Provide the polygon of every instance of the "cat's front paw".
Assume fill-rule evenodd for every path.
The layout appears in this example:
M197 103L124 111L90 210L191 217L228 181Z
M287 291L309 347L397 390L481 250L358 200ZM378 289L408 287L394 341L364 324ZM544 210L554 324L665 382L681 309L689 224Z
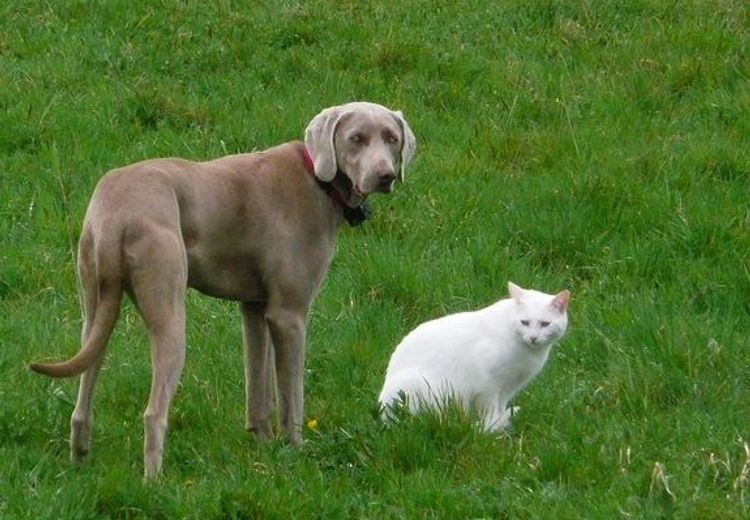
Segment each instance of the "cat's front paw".
M505 409L501 414L497 414L490 417L485 422L485 427L488 432L499 433L506 433L510 428L512 418L519 413L521 407L517 406L512 406Z

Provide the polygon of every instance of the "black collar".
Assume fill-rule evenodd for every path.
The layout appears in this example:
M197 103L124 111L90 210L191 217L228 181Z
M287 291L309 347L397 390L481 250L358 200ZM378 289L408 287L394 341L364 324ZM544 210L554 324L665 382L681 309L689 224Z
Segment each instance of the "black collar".
M317 183L333 201L337 205L342 209L345 220L353 227L360 225L372 214L372 210L368 204L364 201L359 205L355 207L351 207L346 204L338 190L329 182L323 182L316 178ZM338 171L337 175L345 175Z
M359 225L371 216L372 210L364 200L359 206L351 207L347 204L339 191L333 186L332 182L325 182L320 180L315 174L314 167L314 163L306 147L302 147L302 155L308 172L312 175L316 182L324 191L336 206L341 207L345 220L353 227ZM337 170L336 177L346 175L342 172Z

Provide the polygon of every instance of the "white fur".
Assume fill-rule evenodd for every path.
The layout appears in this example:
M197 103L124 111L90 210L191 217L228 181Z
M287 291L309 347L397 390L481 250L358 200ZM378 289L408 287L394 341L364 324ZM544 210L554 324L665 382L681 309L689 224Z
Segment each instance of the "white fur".
M507 404L543 367L554 344L561 339L567 328L567 306L571 294L566 290L554 296L520 288L511 282L507 286L512 297L476 311L453 314L421 324L404 338L392 355L387 371L384 385L379 398L385 417L390 417L393 406L405 397L410 412L416 412L425 407L438 410L450 399L455 399L465 410L474 409L479 413L486 431L496 431L509 426L511 411Z

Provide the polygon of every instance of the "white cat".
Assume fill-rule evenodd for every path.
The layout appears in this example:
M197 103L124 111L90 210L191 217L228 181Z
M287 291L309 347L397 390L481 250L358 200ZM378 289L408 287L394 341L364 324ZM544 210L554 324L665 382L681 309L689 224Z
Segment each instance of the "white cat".
M497 431L509 426L511 413L508 403L543 367L554 344L561 339L567 328L567 309L571 294L566 290L556 295L549 295L533 290L525 290L509 281L508 288L511 298L504 299L478 311L453 314L421 324L404 338L392 354L379 400L385 418L390 418L394 405L404 401L412 413L425 407L440 411L448 399L455 399L464 410L474 409L479 413L486 431Z

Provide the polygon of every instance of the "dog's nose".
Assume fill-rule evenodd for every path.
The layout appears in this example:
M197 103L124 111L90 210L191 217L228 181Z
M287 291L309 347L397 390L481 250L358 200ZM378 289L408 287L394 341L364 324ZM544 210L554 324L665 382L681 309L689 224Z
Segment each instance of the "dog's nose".
M391 170L382 170L377 173L378 178L381 183L386 184L390 183L395 180L395 173Z

